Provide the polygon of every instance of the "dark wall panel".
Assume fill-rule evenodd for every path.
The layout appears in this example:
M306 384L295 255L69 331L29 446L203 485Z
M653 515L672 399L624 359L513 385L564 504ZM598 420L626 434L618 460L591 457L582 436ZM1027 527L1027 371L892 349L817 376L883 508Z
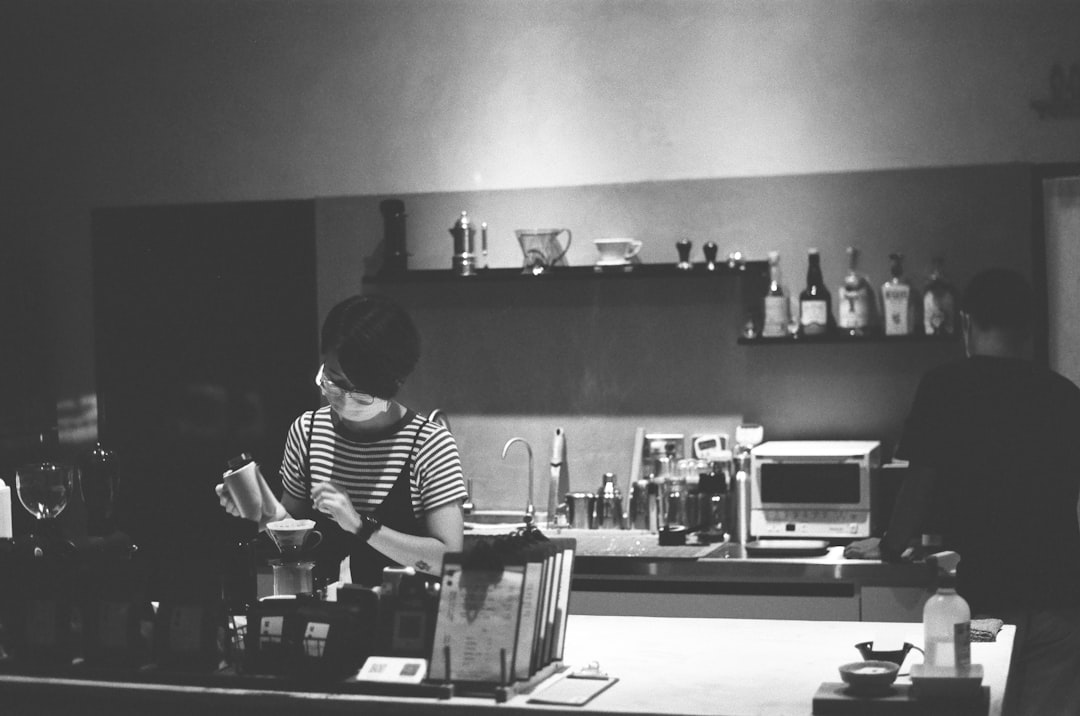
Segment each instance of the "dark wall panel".
M268 479L275 484L288 424L303 410L318 404L312 378L318 362L315 278L314 204L310 201L271 202L103 209L93 212L93 250L96 353L101 437L117 453L123 469L121 512L136 542L153 558L213 552L224 542L249 533L251 525L223 514L213 492L227 458L242 451L254 453Z

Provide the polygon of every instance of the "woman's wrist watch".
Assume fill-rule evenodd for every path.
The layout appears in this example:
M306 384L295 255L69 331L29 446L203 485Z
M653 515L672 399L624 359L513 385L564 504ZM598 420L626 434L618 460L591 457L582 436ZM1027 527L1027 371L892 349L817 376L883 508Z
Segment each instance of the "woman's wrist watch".
M366 543L375 532L383 525L374 517L366 514L360 513L360 525L355 534L359 540Z

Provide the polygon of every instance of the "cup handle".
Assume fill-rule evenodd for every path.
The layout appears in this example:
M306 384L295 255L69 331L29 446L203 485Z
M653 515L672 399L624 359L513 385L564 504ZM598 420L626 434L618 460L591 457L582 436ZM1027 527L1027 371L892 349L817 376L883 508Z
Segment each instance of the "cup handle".
M304 549L307 550L315 549L322 542L322 533L314 529L307 537L304 544Z
M639 240L634 240L632 243L630 248L626 254L624 258L629 259L635 257L640 251L643 245L643 242Z
M568 251L571 245L572 241L572 235L571 230L567 228L568 229L562 229L561 232L565 232L568 238L567 243L562 252L555 258L551 261L551 265L554 265L564 257Z

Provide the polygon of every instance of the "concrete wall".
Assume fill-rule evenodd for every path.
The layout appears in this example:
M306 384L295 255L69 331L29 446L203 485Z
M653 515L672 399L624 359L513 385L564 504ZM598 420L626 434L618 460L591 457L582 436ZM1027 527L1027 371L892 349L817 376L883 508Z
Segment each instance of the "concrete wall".
M1028 238L1012 230L1030 208L1021 205L1004 225L983 226L980 202L952 205L920 186L922 169L1080 160L1080 122L1039 121L1027 103L1047 93L1050 64L1080 62L1080 5L1067 1L943 0L167 0L14 0L0 4L0 87L7 108L0 116L4 171L0 176L0 227L26 265L25 280L48 299L40 312L51 337L42 355L43 375L58 400L94 391L89 212L99 206L245 200L425 195L409 227L419 266L447 262L447 230L460 208L469 208L499 228L498 263L517 261L509 231L526 221L574 226L584 252L593 234L633 232L654 242L647 259L663 259L676 233L760 250L775 246L791 257L788 276L797 277L806 245L865 240L869 268L890 248L877 234L907 233L920 262L937 236L964 234L963 246L993 232L989 256L1026 256ZM358 288L369 240L327 226L319 246L321 307ZM873 183L876 171L913 170L848 204L840 194L784 190L786 177L835 175ZM802 380L808 357L773 353L764 359L781 382ZM722 196L699 210L709 179L778 179ZM889 192L901 185L930 200L928 211L903 209L903 221L890 210ZM339 229L380 230L360 214L339 219ZM487 200L536 189L535 202ZM985 201L1016 200L993 181ZM970 270L963 256L949 256L958 275ZM840 261L833 253L828 264L834 284ZM343 268L342 257L358 257L353 269ZM850 358L822 355L819 365Z

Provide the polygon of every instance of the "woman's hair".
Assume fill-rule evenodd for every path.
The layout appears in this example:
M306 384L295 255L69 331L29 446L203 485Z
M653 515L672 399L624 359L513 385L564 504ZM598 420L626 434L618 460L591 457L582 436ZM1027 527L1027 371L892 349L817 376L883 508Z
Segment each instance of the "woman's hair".
M383 398L392 398L415 367L420 355L420 338L412 319L399 305L387 297L372 295L359 295L345 299L330 310L322 326L320 348L322 355L334 352L345 375L357 390Z
M1033 291L1028 281L1017 271L1004 268L993 268L981 272L971 279L962 297L962 308L976 325L983 329L997 329L1006 331L1017 337L1026 337L1031 331L1034 318L1035 302Z

